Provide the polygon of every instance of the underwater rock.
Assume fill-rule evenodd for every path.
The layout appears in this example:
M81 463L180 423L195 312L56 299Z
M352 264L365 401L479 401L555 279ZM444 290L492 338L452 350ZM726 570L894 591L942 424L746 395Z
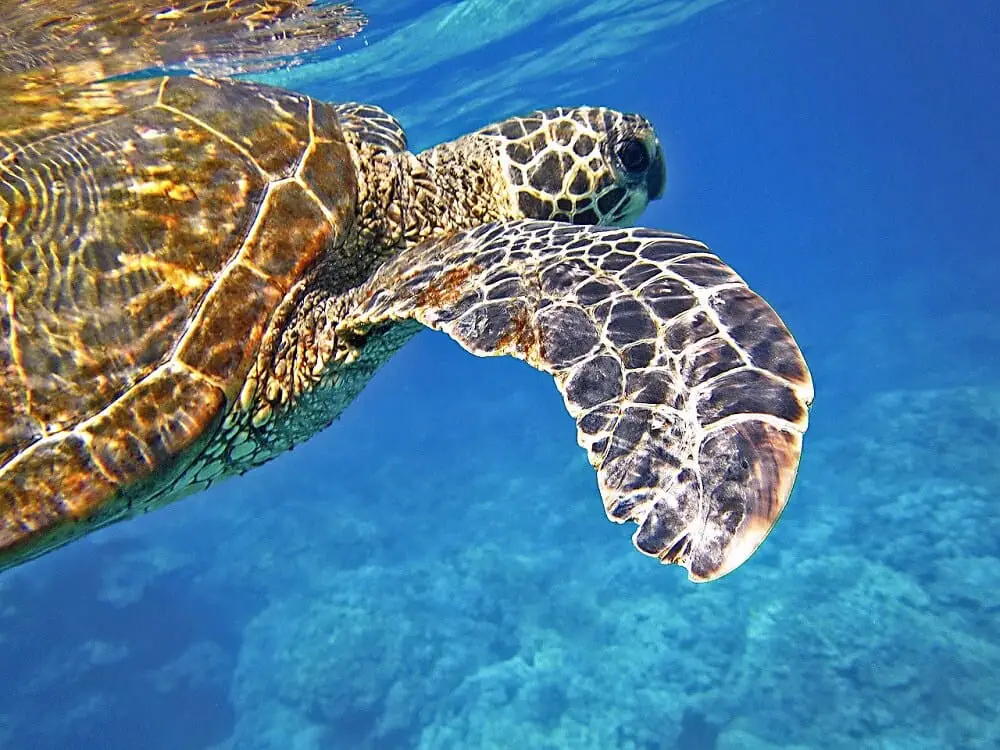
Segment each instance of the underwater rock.
M443 463L436 476L408 480L409 495L394 500L397 524L415 539L352 569L337 569L332 539L349 538L352 515L338 514L337 526L322 532L321 516L285 516L285 535L299 544L286 590L270 589L272 604L249 625L231 694L239 723L228 747L253 750L275 747L265 737L297 737L301 747L540 748L671 750L684 734L685 716L697 715L717 735L716 747L737 747L741 737L765 747L841 748L878 741L903 746L969 746L981 741L1000 717L987 698L1000 692L1000 649L991 642L987 607L994 607L1000 515L992 511L1000 470L985 458L993 448L993 425L1000 422L1000 394L981 388L881 394L840 417L848 437L818 439L810 445L800 485L773 537L744 569L711 587L697 588L660 573L654 561L622 555L615 539L600 543L602 527L564 498L567 482L580 497L588 492L568 452L553 451L544 459L557 478L547 483L544 466L519 478L481 472L474 461ZM534 497L549 499L561 546L538 544L537 531L505 509ZM419 499L436 494L449 520L436 526ZM395 465L369 480L389 488L404 467ZM227 559L247 559L236 540L230 540ZM377 544L384 530L362 526L362 535ZM910 716L908 734L899 735L899 716Z
M869 464L874 480L884 479L887 488L900 483L912 485L915 480L952 479L966 484L996 487L1000 479L1000 464L995 460L997 444L1000 439L1000 391L990 388L967 387L917 391L890 391L871 399L864 411L870 424L864 434L879 444L881 463L873 454Z
M167 750L200 746L225 734L226 711L217 707L224 706L234 660L222 644L237 614L231 607L222 612L212 604L218 593L192 586L190 575L165 572L160 575L146 575L156 568L157 552L146 561L136 557L141 587L109 590L130 592L126 597L108 596L106 574L126 564L127 555L104 554L119 544L86 544L28 564L8 578L16 583L0 585L0 640L4 678L0 692L0 747L45 750L76 748ZM194 714L198 718L190 724L177 718Z
M905 715L914 730L936 738L935 746L956 747L975 745L975 735L966 735L953 721L953 709L961 704L996 723L1000 716L990 697L1000 690L1000 677L990 676L1000 673L1000 646L966 631L959 616L951 614L910 576L876 562L838 554L800 561L793 578L775 588L752 614L748 624L749 643L732 686L733 711L742 703L744 719L762 739L776 742L792 740L814 748L860 746L873 738L891 734ZM981 683L976 691L969 689L969 679Z
M1000 394L987 388L889 392L837 414L838 437L824 437L821 411L794 497L770 539L745 567L709 587L693 587L652 560L627 554L627 530L606 526L585 460L573 443L554 439L563 423L556 394L551 394L552 432L504 414L509 402L497 398L483 413L465 412L463 430L447 429L457 413L443 413L438 424L403 424L388 437L371 428L364 440L338 447L335 484L300 469L330 457L332 437L290 455L279 472L262 470L252 496L211 499L187 522L163 517L177 527L144 550L135 539L104 541L82 589L79 576L65 594L66 607L89 613L76 638L47 635L48 656L31 651L20 623L54 594L38 575L20 587L0 578L0 647L25 658L6 670L36 692L14 696L0 708L0 746L69 747L82 726L118 726L136 714L100 670L125 670L173 711L229 694L232 732L215 750L351 750L529 748L540 750L674 750L686 741L685 717L698 716L708 729L697 736L721 750L999 746L1000 645L996 645L1000 468L994 461ZM231 644L160 620L180 602L203 611L209 593L225 586L254 592L244 613L190 614L191 623L227 617L227 626L243 630L235 669ZM60 713L41 734L25 724L23 707L60 692ZM148 653L140 632L114 634L112 625L167 628L154 639L170 653ZM189 533L207 519L226 525L224 537ZM506 442L469 447L467 435L489 431ZM442 385L440 412L450 399L473 399ZM198 545L199 570L191 569L185 545ZM545 510L544 518L510 511L524 505ZM133 564L140 573L132 587L126 573ZM216 724L206 739L230 732ZM373 466L376 448L389 457Z
M995 643L995 613L1000 567L1000 516L996 511L1000 466L993 459L1000 422L1000 392L982 387L882 393L859 405L853 415L841 412L837 428L845 437L815 441L808 449L802 480L774 537L794 527L791 537L782 541L780 574L752 595L757 604L746 626L750 638L730 700L730 711L762 740L778 743L792 741L816 748L858 746L922 747L994 746L999 712L986 697L1000 693L1000 649ZM902 716L911 734L898 735Z
M982 388L958 388L926 391L895 391L881 394L859 405L855 416L839 423L847 436L815 443L798 495L813 506L808 515L795 519L804 531L814 526L813 512L821 515L829 533L828 544L909 573L949 604L961 597L989 602L1000 579L983 573L1000 554L1000 513L996 513L996 499L1000 486L1000 463L995 460L1000 432L1000 391ZM958 560L976 559L967 572L956 579ZM959 608L957 612L974 617L973 609ZM790 505L792 515L803 509Z
M422 575L405 574L369 565L356 571L327 576L328 588L281 600L259 613L247 627L230 697L240 716L228 747L250 750L275 747L266 737L297 736L303 748L351 747L357 749L408 746L404 739L426 720L426 713L480 665L496 659L505 652L503 618L482 601L459 595L464 585L444 568L427 568Z
M194 691L225 692L228 686L233 665L231 655L216 642L204 640L194 642L172 661L161 666L151 673L151 681L157 691L164 694L175 692L190 693Z
M148 588L159 582L162 578L192 565L193 558L176 547L158 544L144 545L137 541L134 547L116 554L109 556L109 564L102 569L100 590L97 595L100 600L119 608L125 608L140 602ZM98 544L106 544L108 540L103 540Z
M740 607L687 586L679 576L665 592L662 582L637 583L638 599L623 602L620 581L636 576L645 561L600 554L579 562L573 575L554 558L506 553L494 546L453 553L398 571L382 566L366 566L350 574L324 573L328 588L276 601L248 626L230 698L240 719L226 749L255 750L278 747L267 737L306 737L302 748L478 748L543 747L603 750L607 748L669 748L681 732L686 711L710 709L721 679L733 668L732 654L742 652L746 634L730 624ZM606 583L594 588L595 575Z
M934 568L938 576L932 585L935 594L943 603L972 610L986 620L991 629L995 628L1000 605L1000 558L993 556L964 555L941 559Z

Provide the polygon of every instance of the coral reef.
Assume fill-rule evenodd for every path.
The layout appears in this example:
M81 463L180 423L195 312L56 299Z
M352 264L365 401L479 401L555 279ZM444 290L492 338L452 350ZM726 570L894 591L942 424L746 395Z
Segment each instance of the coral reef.
M855 417L868 428L811 445L803 481L775 538L745 569L712 587L693 588L603 544L584 555L535 546L527 529L504 529L506 549L487 545L445 543L416 557L404 568L380 561L348 572L317 569L307 599L293 592L261 611L247 628L231 697L240 720L227 748L272 748L268 736L310 736L300 747L533 748L726 748L950 747L1000 743L992 732L1000 717L990 698L1000 687L1000 651L989 631L997 605L999 519L989 505L1000 471L988 460L1000 420L1000 394L982 388L882 394L860 405ZM487 477L473 512L496 530L511 499L531 492L532 482L504 491L509 479ZM540 478L538 492L558 507L569 499Z
M1000 646L994 637L1000 575L1000 515L994 511L1000 468L991 458L1000 428L1000 392L979 388L885 392L838 414L837 433L810 441L796 494L772 538L743 569L709 587L690 586L677 571L628 552L627 531L606 526L582 454L563 438L569 432L556 395L541 377L471 413L449 405L473 398L476 378L460 372L428 393L432 409L403 406L390 435L360 415L335 430L355 436L348 444L325 436L247 485L201 500L196 514L163 515L155 537L127 528L0 579L0 634L7 690L0 711L0 738L45 749L87 741L107 749L137 742L152 750L195 740L215 750L447 749L629 750L959 747L999 745ZM143 705L156 705L158 718L193 711L201 724L167 727L143 720ZM66 707L39 726L28 723L39 699ZM463 419L464 434L498 435L471 448L448 423ZM335 498L325 477L305 469L318 464L342 478ZM57 598L65 615L31 630L17 623L43 621ZM532 431L510 415L527 411L537 416ZM74 574L62 590L52 582L67 568ZM226 528L225 538L197 534L201 528ZM544 509L544 515L510 512L525 507ZM377 451L394 458L373 464Z

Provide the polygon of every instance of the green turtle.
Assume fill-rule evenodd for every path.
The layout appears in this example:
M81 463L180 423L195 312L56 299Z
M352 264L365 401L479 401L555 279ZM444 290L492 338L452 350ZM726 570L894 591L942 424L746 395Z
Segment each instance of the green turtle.
M0 63L0 216L0 568L18 564L110 523L151 510L266 462L335 421L385 361L422 327L443 331L477 356L512 355L553 376L595 469L607 517L637 524L633 544L645 554L686 567L693 581L717 578L745 561L774 525L792 489L813 392L808 368L791 334L768 304L701 242L664 231L631 227L649 201L661 197L665 181L663 149L647 119L601 107L554 108L511 118L415 155L399 122L374 104L324 102L288 91L204 72L204 60L226 71L266 68L270 58L253 44L234 55L233 28L304 42L295 52L344 33L345 15L311 15L309 2L268 3L269 14L250 25L244 17L257 5L230 1L142 14L143 3L90 3L104 21L71 27L57 14L31 28L62 31L59 44L20 44L15 32ZM155 62L167 67L180 58L194 74L120 77ZM288 23L313 34L276 33ZM105 47L115 52L102 58L84 53Z

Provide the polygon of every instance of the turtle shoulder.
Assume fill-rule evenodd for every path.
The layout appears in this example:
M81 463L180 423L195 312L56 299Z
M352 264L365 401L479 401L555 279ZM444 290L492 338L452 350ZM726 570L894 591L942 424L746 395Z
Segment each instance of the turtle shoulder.
M342 128L348 135L352 135L363 143L392 152L402 152L408 149L407 137L401 123L387 111L373 104L354 102L345 102L333 105L338 116Z
M303 274L349 227L356 201L357 177L333 107L307 97L250 83L192 77L108 82L68 90L24 87L19 103L0 114L0 560L29 557L155 501L155 494L177 494L169 479L218 425L239 394L274 311Z

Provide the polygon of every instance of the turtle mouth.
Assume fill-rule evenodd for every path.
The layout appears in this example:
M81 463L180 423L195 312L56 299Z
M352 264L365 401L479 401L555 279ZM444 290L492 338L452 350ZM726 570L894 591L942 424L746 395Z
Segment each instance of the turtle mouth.
M645 181L647 194L649 200L657 200L663 197L666 181L666 168L664 155L661 146L657 143L654 159L647 172Z
M648 205L648 201L644 201L637 198L632 201L631 208L620 220L616 225L623 227L634 227L637 223Z
M637 187L630 192L627 199L609 218L608 224L620 227L629 227L634 226L646 209L653 196L642 189Z

